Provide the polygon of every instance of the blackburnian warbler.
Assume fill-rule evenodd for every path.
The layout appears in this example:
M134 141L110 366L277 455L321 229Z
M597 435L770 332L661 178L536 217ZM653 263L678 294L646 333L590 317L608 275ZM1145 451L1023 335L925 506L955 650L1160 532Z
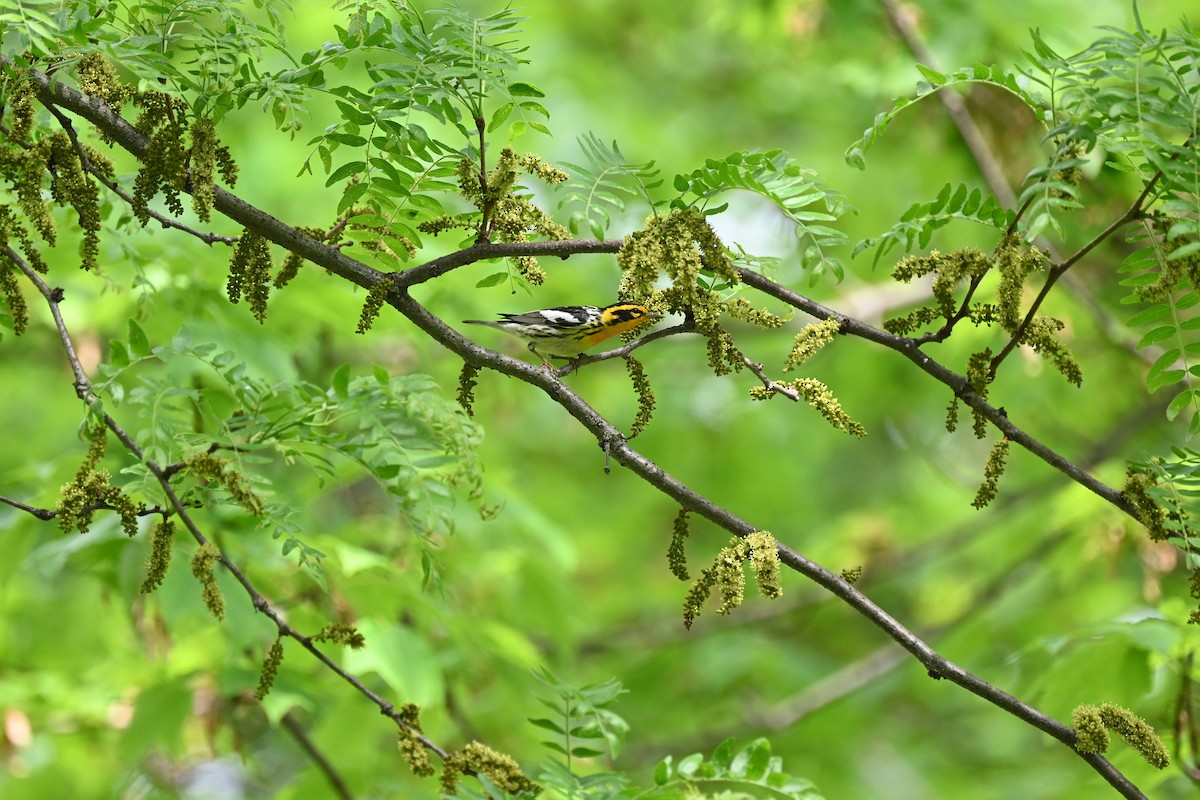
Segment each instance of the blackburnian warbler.
M564 306L517 314L499 314L503 319L492 321L464 319L464 323L483 325L500 329L527 340L531 351L549 365L548 356L567 358L581 355L583 351L605 340L663 317L636 303L618 303L603 308L592 306Z

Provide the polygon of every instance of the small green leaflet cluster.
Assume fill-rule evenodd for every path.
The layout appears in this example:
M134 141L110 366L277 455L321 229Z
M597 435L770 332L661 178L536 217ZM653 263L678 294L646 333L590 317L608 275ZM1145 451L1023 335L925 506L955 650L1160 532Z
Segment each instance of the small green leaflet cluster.
M597 239L603 239L616 213L625 213L627 203L640 198L651 210L663 207L682 209L701 206L705 215L715 215L727 210L730 205L704 206L710 200L731 190L747 190L770 200L795 226L795 232L803 247L801 261L814 284L828 271L841 280L845 272L841 263L826 250L850 244L844 233L826 225L853 209L841 194L816 180L814 172L799 165L783 150L736 152L722 159L710 159L691 173L675 175L672 186L679 195L667 201L656 200L650 191L662 185L653 161L638 164L628 163L616 143L606 147L593 133L580 138L580 147L587 160L586 164L563 164L572 176L566 183L559 207L572 210L568 228L576 235L585 228ZM735 243L731 245L730 257L738 263L758 270L772 265L775 260L751 255Z
M873 262L873 267L896 246L902 246L905 253L912 252L914 248L927 249L934 231L957 219L974 221L1002 231L1010 227L1016 213L1002 206L991 193L985 195L979 188L969 190L965 184L946 184L933 201L926 203L914 203L891 229L880 236L863 240L855 246L851 257L873 247L877 248Z
M616 679L579 688L564 682L544 668L534 676L553 693L551 698L538 700L553 712L553 718L530 719L531 723L552 733L553 738L542 743L558 757L544 766L536 779L544 786L576 800L615 800L622 797L643 800L690 800L699 796L738 798L776 797L785 800L823 800L810 781L784 773L781 758L771 755L770 741L760 738L739 749L730 738L718 745L709 759L698 752L677 761L669 755L655 767L652 788L634 787L624 773L599 771L580 776L573 759L616 758L629 726L609 708L626 689ZM502 800L506 797L481 779L484 792L468 792L465 796L481 800Z
M674 763L670 756L660 762L654 773L655 788L636 796L641 800L687 800L699 796L709 797L750 798L768 797L795 800L822 800L813 783L805 779L789 775L782 770L782 758L772 755L769 741L763 738L756 739L741 749L735 749L734 740L730 738L721 743L707 760L698 752Z
M672 208L689 208L731 190L739 189L753 192L770 200L795 226L795 234L802 244L801 266L810 272L810 282L815 283L829 271L840 281L845 273L840 261L825 251L830 248L848 245L849 241L843 232L822 223L835 221L844 214L854 210L841 194L816 180L814 172L801 166L782 150L777 150L736 152L723 159L708 159L704 166L689 173L675 176L673 186L680 196L669 203ZM729 208L727 203L720 206L704 208L704 212L710 215L719 213Z
M421 375L392 376L379 367L372 375L352 378L346 365L335 371L329 388L297 380L273 382L255 373L236 353L209 343L193 343L185 330L168 345L152 348L138 325L130 320L128 342L112 342L109 362L101 365L96 392L114 405L143 406L150 410L139 417L150 422L134 436L150 458L161 464L177 463L198 450L214 448L234 459L257 493L270 500L279 471L299 461L327 480L344 481L348 463L356 464L375 479L395 503L421 548L426 581L436 585L438 576L430 539L453 531L457 495L477 503L481 489L481 468L475 453L482 434L451 399L443 397L432 377ZM321 554L303 542L296 509L269 502L259 524L283 542L283 553L294 553L315 575ZM141 477L137 491L152 498L159 491L153 478L140 463L125 471ZM120 378L134 366L154 363L168 369L139 369L130 389ZM196 372L194 382L181 385L178 375ZM218 385L213 387L207 375L215 375ZM196 373L197 363L209 368Z
M1101 28L1109 34L1078 54L1064 58L1033 33L1035 53L1026 55L1037 69L1026 76L1055 89L1056 113L1062 123L1047 135L1054 139L1077 143L1084 153L1100 145L1107 159L1105 166L1119 171L1136 172L1145 180L1158 173L1154 194L1159 208L1171 218L1165 234L1167 241L1181 243L1172 249L1171 258L1183 258L1200 253L1200 176L1196 172L1197 120L1200 116L1200 99L1195 90L1195 64L1200 58L1200 37L1186 26L1152 35L1143 27L1134 4L1136 30L1132 32L1110 27ZM1056 166L1061 171L1070 163Z
M1167 419L1174 420L1187 411L1189 435L1200 433L1200 316L1197 312L1200 304L1200 292L1180 276L1168 286L1160 286L1164 277L1161 250L1152 240L1128 255L1119 271L1127 276L1119 283L1132 291L1121 300L1125 304L1140 304L1146 306L1126 323L1131 327L1153 326L1143 334L1136 346L1139 350L1154 346L1163 347L1163 351L1155 360L1146 376L1147 387L1150 392L1181 384L1166 409ZM1146 241L1149 235L1130 237L1134 241Z
M862 136L848 147L844 157L851 166L860 169L866 169L865 152L875 144L898 114L907 107L941 90L976 83L988 84L1005 90L1017 97L1032 110L1037 118L1048 124L1053 123L1053 114L1042 99L1032 94L1023 87L1019 76L995 66L981 64L944 74L920 65L916 67L927 80L917 83L915 96L895 98L891 109L880 113L875 117L871 126L865 130Z
M652 160L641 164L628 163L615 141L608 147L592 132L578 139L580 149L586 160L585 164L563 163L564 168L572 175L561 188L560 208L573 208L567 225L572 234L578 236L585 228L598 240L604 239L606 230L612 226L612 212L623 213L626 209L626 202L640 198L652 207L654 203L649 191L662 184Z
M507 135L512 140L531 130L549 133L542 121L549 113L537 100L545 95L535 86L508 77L525 61L509 37L519 33L520 18L507 9L478 19L453 6L423 16L403 6L386 15L365 5L355 5L347 28L339 28L341 38L303 56L303 66L288 78L303 85L324 86L326 69L360 69L363 61L377 55L380 61L366 61L365 70L372 83L364 87L348 84L330 87L342 120L309 142L328 176L326 185L347 182L337 213L354 211L349 231L368 243L387 239L421 248L417 222L447 214L444 197L458 192L456 170L463 157L479 159L480 124L490 133L508 123ZM396 269L408 256L408 247L390 245L385 251L374 245L370 251ZM354 149L356 155L334 168L334 156L340 148ZM446 125L457 132L456 142L443 135ZM312 156L300 172L313 171Z
M291 10L285 0L191 0L185 3L140 2L106 3L65 3L58 0L19 0L0 11L0 28L4 53L31 52L36 59L51 58L60 68L91 52L100 52L158 90L189 97L194 114L216 120L251 101L265 98L288 118L304 105L304 86L292 86L282 75L261 72L260 66L269 53L291 58L283 40L281 15ZM259 23L265 14L267 24Z
M1185 553L1187 569L1194 573L1200 569L1200 522L1196 514L1197 500L1200 496L1200 452L1195 449L1171 446L1171 458L1154 458L1131 466L1154 477L1156 484L1147 489L1147 493L1167 511L1162 523L1166 531L1179 537L1174 543Z
M627 778L617 773L600 772L586 775L577 774L575 759L616 758L629 728L624 719L611 710L610 706L627 690L615 679L578 688L562 681L546 668L533 674L553 695L549 698L539 698L539 702L552 712L553 717L529 719L532 724L551 733L551 738L542 745L558 756L543 766L537 778L542 785L558 789L565 797L588 798L610 798L627 784Z

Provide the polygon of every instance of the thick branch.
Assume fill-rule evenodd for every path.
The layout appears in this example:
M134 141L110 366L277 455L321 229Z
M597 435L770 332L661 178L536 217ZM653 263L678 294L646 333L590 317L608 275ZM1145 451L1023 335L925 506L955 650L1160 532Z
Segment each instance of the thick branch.
M217 210L278 244L364 288L390 277L389 303L432 338L474 366L486 366L540 388L580 422L616 460L675 501L739 537L755 531L754 526L686 486L628 445L621 432L553 375L540 368L485 349L454 331L409 295L406 288L482 258L515 255L566 255L583 252L617 252L621 241L483 245L389 276L310 238L218 187L215 200ZM742 279L750 286L821 319L837 318L843 333L859 336L900 352L976 409L1011 439L1134 517L1133 509L1119 493L1095 479L1012 424L1002 410L990 406L973 391L965 379L924 355L911 339L897 337L836 312L748 270L741 270ZM970 673L932 650L927 644L839 576L780 543L780 561L829 591L886 633L923 664L931 676L950 680L1072 747L1075 731ZM145 153L146 139L101 102L32 72L42 100L82 115L137 157ZM291 636L400 723L390 705L327 659L307 638L297 635L270 607L233 564L222 556L222 562L253 598L255 607L272 618L281 631ZM1126 797L1139 798L1143 795L1102 756L1080 754L1093 768ZM160 477L161 485L198 541L204 540L178 501L169 482ZM139 457L144 457L123 431L106 417L106 422ZM91 391L72 353L82 398ZM46 295L56 316L57 305ZM44 287L36 273L30 277ZM162 471L153 464L156 477Z
M754 526L685 485L629 445L620 431L554 376L539 367L486 350L462 337L403 291L393 291L388 302L431 337L475 366L485 366L538 387L566 410L602 443L613 459L686 508L741 538L757 530ZM969 672L938 653L844 579L781 543L777 544L781 562L824 588L866 618L921 662L931 677L946 679L983 698L1073 748L1075 737L1074 730ZM1077 753L1126 798L1144 798L1139 789L1102 756Z

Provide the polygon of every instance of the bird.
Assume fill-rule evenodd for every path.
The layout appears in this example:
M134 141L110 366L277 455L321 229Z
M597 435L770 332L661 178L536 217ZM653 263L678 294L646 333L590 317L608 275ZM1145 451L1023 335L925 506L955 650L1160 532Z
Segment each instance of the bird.
M652 312L643 305L627 302L619 302L602 308L595 306L562 306L515 314L500 313L500 320L462 320L466 324L475 324L497 328L529 341L528 348L548 366L552 366L547 356L571 359L582 355L583 351L607 339L661 318L662 314Z

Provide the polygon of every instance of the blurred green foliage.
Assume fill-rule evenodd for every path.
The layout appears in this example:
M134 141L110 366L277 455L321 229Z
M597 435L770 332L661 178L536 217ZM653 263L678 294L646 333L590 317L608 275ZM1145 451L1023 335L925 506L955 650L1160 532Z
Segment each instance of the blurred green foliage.
M386 309L367 336L353 335L365 293L310 267L272 298L264 325L223 296L229 251L151 227L101 242L99 275L77 272L79 238L64 226L50 271L82 361L105 394L106 409L155 448L163 414L193 416L210 442L238 404L256 408L261 441L249 455L274 527L261 525L197 480L197 519L295 628L314 633L333 620L353 623L368 642L362 650L326 648L338 663L394 703L417 702L425 734L450 748L477 739L511 754L535 776L542 761L538 669L553 668L557 690L617 678L629 692L604 701L630 728L618 758L586 754L584 772L618 771L643 787L698 773L781 775L826 797L1087 798L1106 791L1096 774L1035 730L927 674L889 640L818 588L785 573L782 600L751 599L731 617L705 616L688 632L681 625L685 585L671 578L665 556L678 506L619 468L608 474L596 442L545 395L491 371L479 376L474 422L435 442L462 364ZM1181 555L1016 447L995 501L981 513L971 507L991 443L943 429L948 393L888 350L842 338L804 365L871 435L847 438L804 405L748 402L749 376L713 377L699 337L673 337L638 351L658 401L654 420L633 444L681 480L834 571L863 566L862 590L958 664L1064 721L1079 704L1117 703L1134 709L1169 739L1195 644ZM155 594L139 596L151 522L132 540L103 511L83 537L0 504L0 754L4 797L328 797L329 784L282 722L290 714L359 797L438 797L436 781L412 778L395 748L395 731L376 709L289 640L272 690L260 705L251 698L275 631L219 569L226 618L213 621L185 564L195 546L176 536L176 562ZM943 110L930 101L893 123L861 173L842 157L878 113L924 79L878 3L766 0L707 4L525 0L520 37L528 62L509 78L539 88L553 138L528 129L515 145L555 163L584 162L580 141L616 142L627 160L685 176L732 152L781 148L857 208L838 223L849 242L882 235L914 203L931 203L947 182L987 189ZM1045 309L1062 320L1085 377L1080 390L1018 352L990 390L1012 419L1114 485L1122 481L1126 462L1164 453L1185 431L1162 420L1167 398L1141 389L1149 365L1135 356L1118 269L1131 247L1111 240L1091 254ZM49 509L85 457L85 417L45 304L23 285L31 313L26 334L1 331L0 494ZM264 93L240 107L208 71L198 85L223 116L218 133L243 169L238 195L293 225L329 226L345 187L306 165L329 139L345 98ZM1098 25L1132 26L1131 6L1116 0L982 4L932 0L902 6L941 63L930 69L1019 64L1032 28L1062 53L1095 39ZM913 302L886 281L890 261L839 253L846 280L809 285L789 219L752 193L734 193L713 227L754 254L774 258L773 278L869 322ZM477 263L413 290L423 304L448 321L564 304L612 302L621 273L609 255L544 261L545 286L475 286L497 266ZM1044 144L1022 105L983 85L963 94L1013 186L1045 161ZM1088 174L1060 246L1072 251L1133 202L1134 181L1104 170ZM607 361L569 376L568 385L624 429L639 409L620 366ZM309 0L270 8L283 22L290 52L320 49L346 14ZM1153 798L1193 797L1195 785L1175 767L1159 773L1119 746L1110 758ZM745 353L778 369L803 318L778 333L736 328ZM728 534L693 519L687 548L694 573L728 542ZM290 66L265 33L260 52L219 51L258 74ZM954 225L934 233L935 247L992 246L983 226ZM1172 26L1193 7L1182 0L1143 6L1146 28ZM475 473L456 496L437 476L468 461L481 471L481 495L470 499ZM112 446L103 466L129 486L146 479L145 471ZM969 334L935 351L946 364L962 364L985 338ZM644 222L614 206L607 235L622 236ZM460 244L411 233L425 245L415 264ZM256 7L238 30L259 37L271 16ZM324 430L357 436L355 447L319 445ZM520 357L524 346L482 333L481 342ZM128 207L105 205L106 225L128 224ZM232 236L240 229L215 215L209 229ZM475 2L467 10L494 14L498 4ZM118 175L135 164L113 150ZM347 82L369 82L355 63ZM21 4L54 15L58 4Z

